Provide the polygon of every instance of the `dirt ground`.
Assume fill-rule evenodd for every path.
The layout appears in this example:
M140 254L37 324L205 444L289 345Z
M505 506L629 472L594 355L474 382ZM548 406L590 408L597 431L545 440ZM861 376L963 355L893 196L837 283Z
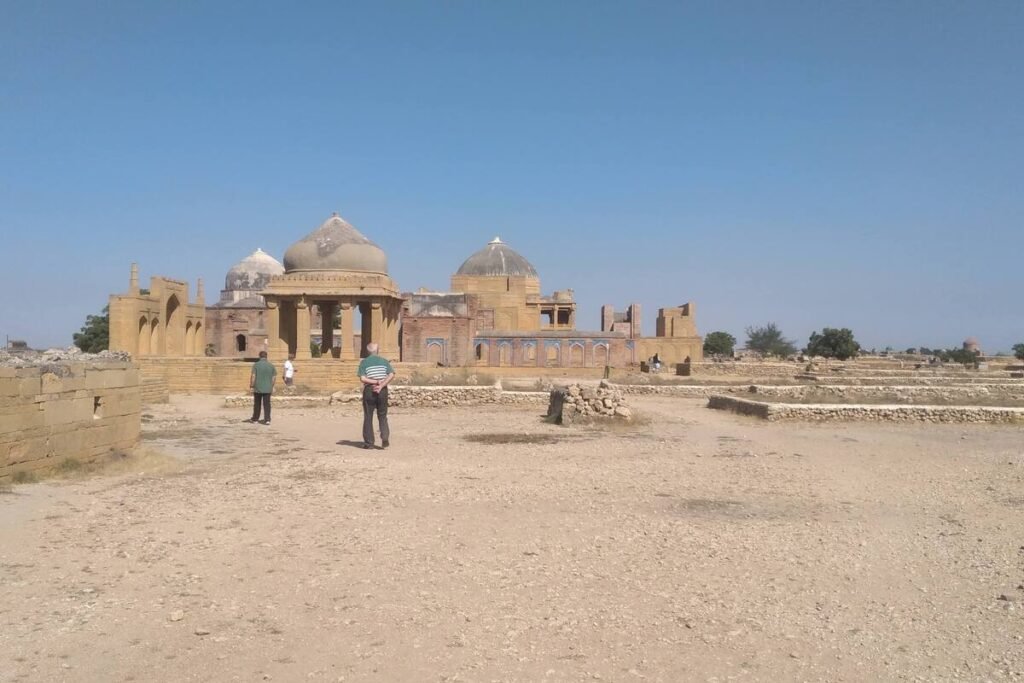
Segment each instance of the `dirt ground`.
M535 408L392 409L392 448L372 451L358 449L360 419L353 406L276 410L272 427L244 423L245 409L226 409L213 397L178 397L170 405L149 407L144 422L146 455L127 473L19 486L0 499L0 681L358 681L1023 680L1024 670L1024 431L1020 427L769 424L703 408L704 401L656 398L632 400L651 423L632 428L559 427L542 423Z

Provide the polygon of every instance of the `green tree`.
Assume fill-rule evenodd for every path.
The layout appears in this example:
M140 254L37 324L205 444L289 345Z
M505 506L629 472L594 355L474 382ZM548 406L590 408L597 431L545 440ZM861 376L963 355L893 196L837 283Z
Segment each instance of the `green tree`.
M848 328L826 328L820 333L814 331L810 336L809 343L805 351L807 355L844 360L857 356L861 349L859 344L854 338L853 332Z
M706 355L716 355L731 356L733 355L736 342L736 338L732 335L723 331L717 331L709 333L705 337L703 347L703 353Z
M109 306L104 306L100 315L88 315L85 324L78 333L74 333L72 342L82 351L88 353L95 353L109 349Z
M792 356L796 351L796 347L793 341L786 339L774 323L759 327L749 327L745 330L748 337L746 344L746 349L769 355L783 357Z
M1012 350L1016 358L1020 360L1024 360L1024 343L1020 343L1013 345Z

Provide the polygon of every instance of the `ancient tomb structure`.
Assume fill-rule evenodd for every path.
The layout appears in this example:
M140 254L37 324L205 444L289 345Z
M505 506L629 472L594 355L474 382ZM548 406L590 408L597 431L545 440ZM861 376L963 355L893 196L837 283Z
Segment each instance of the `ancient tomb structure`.
M156 276L151 277L149 290L139 289L138 265L132 263L128 293L111 295L109 299L109 350L129 352L133 357L158 356L182 356L203 355L205 348L205 311L202 279L198 283L195 303L189 303L189 288L187 282Z
M692 304L659 310L657 337L642 337L639 305L632 304L625 315L617 315L611 306L603 306L601 331L576 330L576 306L573 289L560 290L543 297L538 272L528 260L497 237L465 260L451 279L451 292L420 292L405 294L402 334L402 360L447 365L471 365L523 367L578 367L627 366L658 353L664 363L702 360L702 339L697 335Z
M206 339L210 347L210 356L249 358L258 356L259 352L267 348L266 307L262 292L273 276L282 275L285 270L283 265L270 255L258 249L230 268L225 277L225 287L221 292L219 301L206 309L207 327Z
M311 358L310 344L313 306L318 307L322 320L333 321L336 313L340 320L341 340L334 340L334 324L322 325L321 349L325 351L337 348L339 357L346 360L360 358L370 342L379 343L381 354L393 358L399 357L399 318L402 301L397 287L388 275L387 258L384 251L335 213L315 230L291 246L284 255L284 274L272 276L263 292L267 307L266 328L270 356L278 360L292 354L299 359ZM353 348L355 310L361 314L360 349Z

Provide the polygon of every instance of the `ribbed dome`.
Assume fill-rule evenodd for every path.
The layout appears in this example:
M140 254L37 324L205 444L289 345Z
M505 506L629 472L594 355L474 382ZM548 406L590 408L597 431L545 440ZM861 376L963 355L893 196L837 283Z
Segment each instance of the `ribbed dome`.
M284 267L286 272L299 271L321 271L325 270L360 271L387 274L387 258L383 250L363 235L350 224L334 214L314 231L289 247L284 256Z
M228 270L225 280L225 291L258 291L264 289L271 276L281 274L285 271L283 265L273 257L258 248L258 249Z
M455 275L482 276L521 276L539 278L537 271L523 256L501 241L499 237L495 237L488 245L465 260Z

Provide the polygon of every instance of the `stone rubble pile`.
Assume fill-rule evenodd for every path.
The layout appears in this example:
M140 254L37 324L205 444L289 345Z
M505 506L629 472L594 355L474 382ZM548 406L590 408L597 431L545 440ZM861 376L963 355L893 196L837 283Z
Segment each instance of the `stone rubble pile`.
M548 411L548 418L559 424L571 424L578 419L590 417L632 419L632 411L626 404L623 392L603 380L597 387L574 384L562 389L551 390Z
M0 349L0 366L9 367L33 367L57 363L76 362L92 362L131 361L131 355L126 352L105 350L98 353L85 353L73 345L66 348L52 348L44 351L26 350L13 351Z

